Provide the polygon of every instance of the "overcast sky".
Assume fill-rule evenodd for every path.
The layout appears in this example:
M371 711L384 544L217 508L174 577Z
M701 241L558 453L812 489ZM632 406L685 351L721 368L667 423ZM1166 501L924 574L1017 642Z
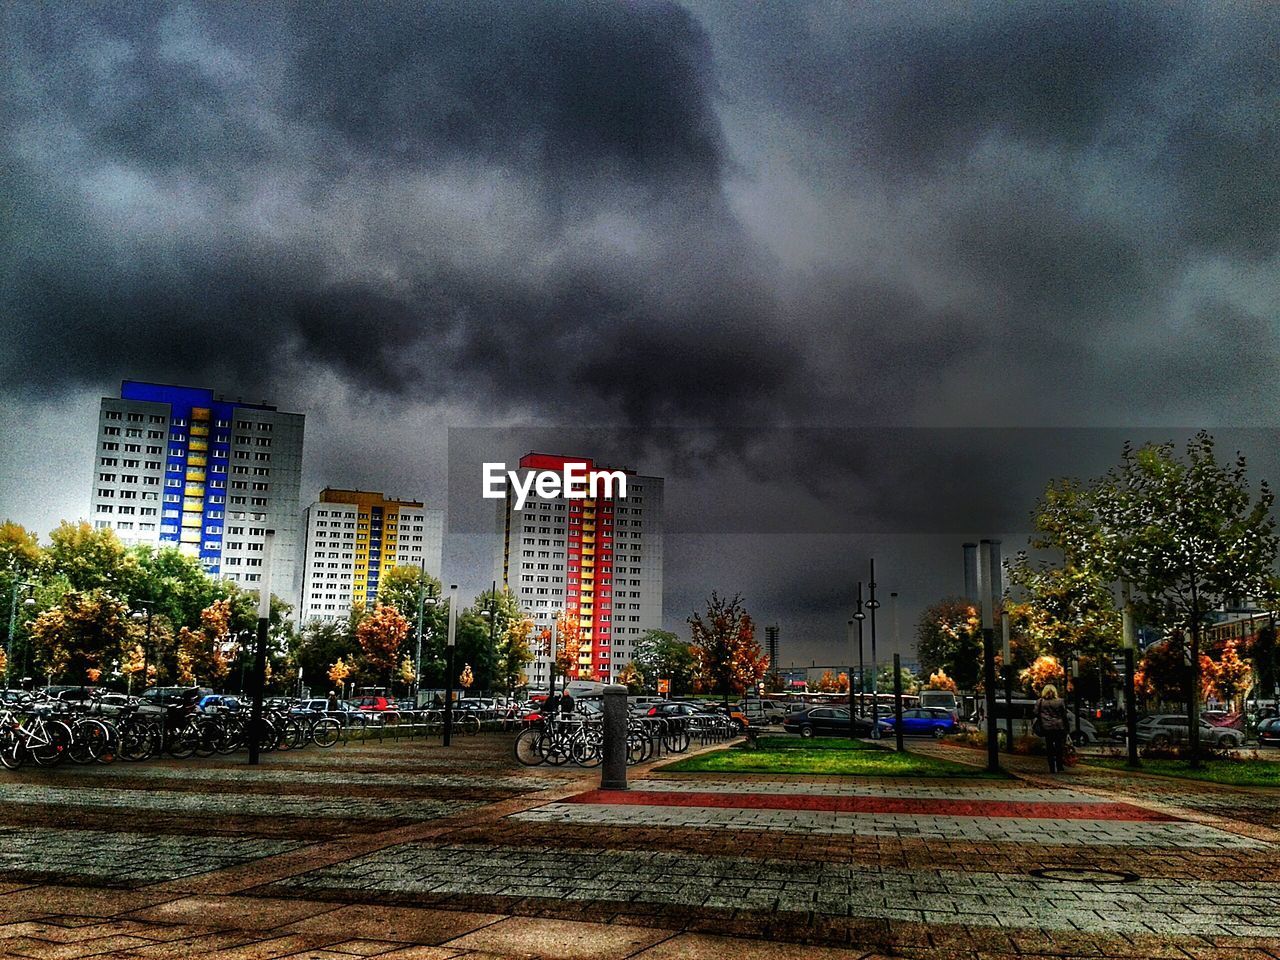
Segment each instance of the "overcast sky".
M741 591L760 620L782 621L791 659L836 662L855 582L875 552L882 589L902 592L904 637L919 606L960 587L960 541L979 534L1013 538L1049 476L1102 470L1128 435L1183 440L1193 427L1269 427L1277 418L1280 6L1264 3L646 3L556 2L80 4L4 4L0 368L0 513L42 530L87 512L98 399L128 377L205 386L307 414L304 500L327 483L468 506L480 493L449 481L449 428L495 431L495 459L514 459L561 428L608 427L595 449L567 449L668 477L667 622L679 625L708 590ZM490 575L489 547L460 524L446 546L446 577L477 589ZM1244 452L1270 457L1274 437L1258 432ZM1055 433L1049 427L1121 427L1117 433Z

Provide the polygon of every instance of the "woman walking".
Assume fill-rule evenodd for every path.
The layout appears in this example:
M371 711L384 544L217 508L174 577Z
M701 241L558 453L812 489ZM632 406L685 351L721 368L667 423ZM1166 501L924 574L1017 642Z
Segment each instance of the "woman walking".
M1046 685L1042 690L1040 697L1035 706L1035 718L1039 733L1045 738L1050 773L1057 773L1063 771L1065 745L1068 732L1068 721L1066 703L1059 697L1055 685Z

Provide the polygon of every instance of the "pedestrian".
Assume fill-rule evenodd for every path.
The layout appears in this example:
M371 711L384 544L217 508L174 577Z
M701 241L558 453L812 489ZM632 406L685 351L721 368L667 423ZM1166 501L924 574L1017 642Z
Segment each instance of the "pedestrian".
M574 698L566 691L560 696L560 711L562 716L568 717L573 714L575 707Z
M1050 773L1060 773L1064 768L1064 754L1068 728L1068 721L1066 704L1059 696L1055 685L1049 684L1044 687L1034 709L1034 720L1035 732L1045 739Z
M337 712L339 708L338 698L335 691L331 690L328 695L327 710L331 713Z

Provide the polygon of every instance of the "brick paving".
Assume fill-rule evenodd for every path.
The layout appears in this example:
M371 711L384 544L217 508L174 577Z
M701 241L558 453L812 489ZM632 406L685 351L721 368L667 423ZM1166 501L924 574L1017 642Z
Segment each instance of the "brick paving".
M597 793L598 771L523 769L510 760L510 737L483 736L458 740L450 751L423 739L270 755L254 770L235 758L0 773L0 957L428 957L682 958L903 957L924 960L993 960L1014 957L1280 958L1280 844L1274 795L1086 769L1049 779L1038 763L1014 760L1020 777L1008 781L680 775L639 769L632 796Z

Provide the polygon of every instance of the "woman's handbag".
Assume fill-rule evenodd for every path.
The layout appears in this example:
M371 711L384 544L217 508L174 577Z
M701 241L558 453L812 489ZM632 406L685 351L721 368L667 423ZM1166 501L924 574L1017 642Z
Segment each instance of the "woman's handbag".
M1043 725L1039 716L1036 716L1033 720L1031 726L1031 732L1038 737L1044 737L1044 732Z

